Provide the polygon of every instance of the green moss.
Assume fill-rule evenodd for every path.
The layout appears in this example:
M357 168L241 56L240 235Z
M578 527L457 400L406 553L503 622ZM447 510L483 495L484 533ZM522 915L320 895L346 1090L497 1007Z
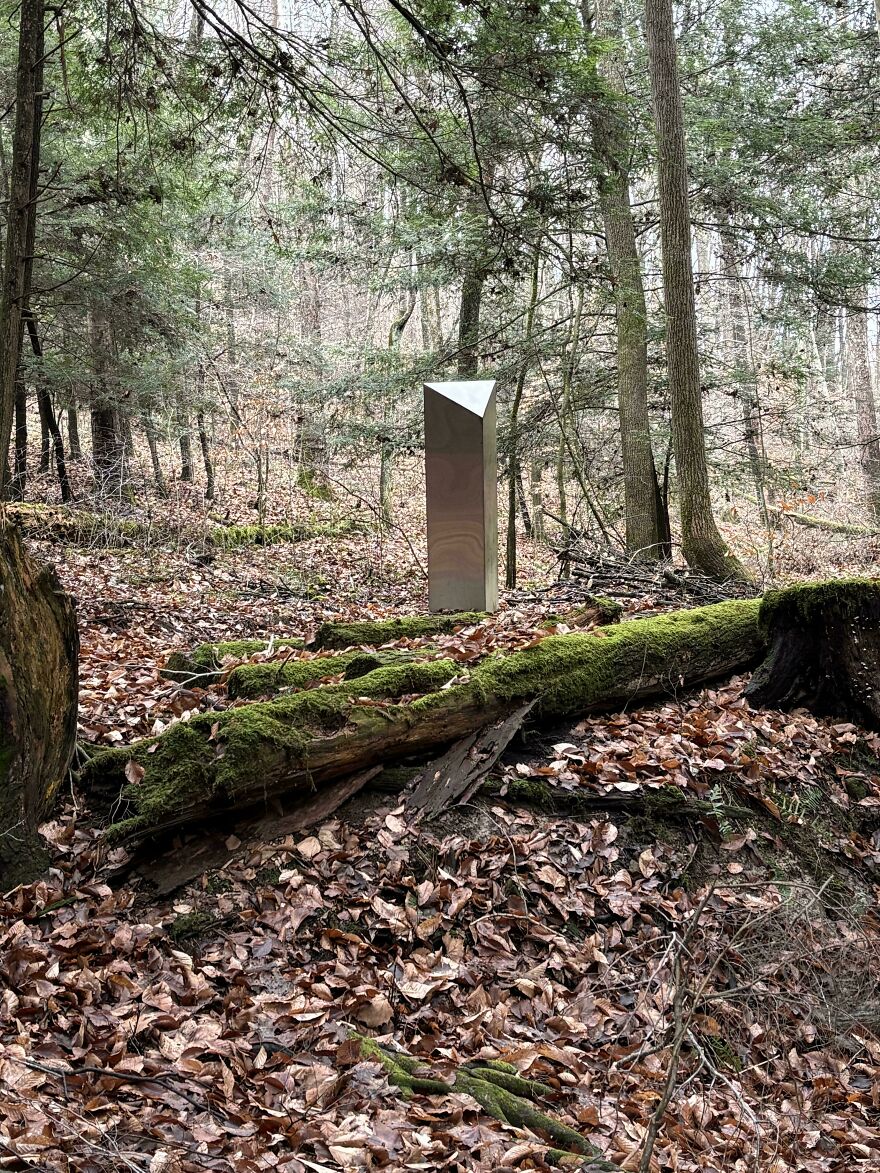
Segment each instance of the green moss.
M812 583L802 583L766 592L761 601L760 620L762 630L768 634L780 627L813 626L822 625L829 621L849 620L865 613L875 619L880 613L880 579L849 578Z
M250 639L201 644L190 652L177 652L170 655L161 673L163 678L177 681L192 680L204 687L217 681L222 674L223 663L246 660L252 655L266 650L269 645L268 640ZM303 648L303 640L295 638L283 638L274 641L274 648Z
M337 649L364 646L377 646L404 638L418 638L428 635L452 633L462 627L474 625L483 622L487 617L485 613L467 612L448 615L410 616L381 621L365 621L349 623L326 623L320 626L311 646L322 649Z
M533 647L506 657L489 657L472 670L473 685L484 699L494 698L511 703L537 697L544 716L587 710L593 705L627 700L636 689L675 692L681 676L699 677L702 664L714 672L728 660L733 664L741 663L762 650L757 628L759 600L735 600L723 603L605 627L591 633L550 636Z
M188 809L220 808L233 800L243 779L250 782L287 761L291 775L308 769L307 752L312 739L352 726L386 722L382 707L352 705L356 697L392 701L398 698L441 689L458 671L458 665L448 660L388 665L356 680L215 713L205 713L174 726L159 737L142 741L129 749L111 749L98 754L81 771L84 785L122 818L111 829L111 837L117 841L177 819ZM146 771L140 780L120 785L129 762L133 760Z
M342 674L345 680L355 680L388 664L413 662L413 656L404 652L389 651L378 653L366 653L357 651L318 657L311 660L294 660L242 665L231 672L227 682L227 690L230 698L251 699L285 690L300 690L310 687L327 678Z
M168 936L175 942L181 942L197 938L204 935L219 923L218 918L205 911L196 911L176 917L168 929Z
M488 718L524 700L537 699L543 715L559 715L630 700L634 694L675 693L684 678L692 683L742 665L763 650L757 627L758 600L737 601L606 627L591 633L549 637L533 647L505 656L492 656L471 670L446 659L385 665L360 678L226 711L202 714L133 749L98 755L83 771L87 784L124 776L126 762L132 757L146 770L142 780L122 787L120 817L141 819L140 827L182 820L188 810L203 812L232 803L243 782L252 794L254 778L306 775L312 741L350 726L353 733L365 739L391 722L413 727L426 718L437 722L455 709L482 707ZM357 704L357 698L393 701L414 696L404 707ZM108 807L116 804L120 794L109 791ZM456 685L446 688L454 677L462 678Z
M227 691L230 698L250 699L278 692L284 689L297 690L306 688L322 680L345 672L352 659L351 655L321 657L311 660L295 660L253 664L244 664L232 670L227 681Z

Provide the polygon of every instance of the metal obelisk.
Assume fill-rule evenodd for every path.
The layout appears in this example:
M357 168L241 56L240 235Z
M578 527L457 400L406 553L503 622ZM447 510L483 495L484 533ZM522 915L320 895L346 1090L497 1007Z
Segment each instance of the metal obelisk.
M495 611L498 597L497 532L496 411L494 381L471 381L424 384L429 596L430 610Z

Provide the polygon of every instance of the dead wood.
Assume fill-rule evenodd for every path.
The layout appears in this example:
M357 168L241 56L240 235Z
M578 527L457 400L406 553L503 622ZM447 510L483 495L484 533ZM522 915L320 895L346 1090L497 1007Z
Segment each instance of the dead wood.
M26 549L13 526L0 528L0 756L0 886L4 889L35 876L44 869L48 856L35 828L51 808L53 798L66 777L75 745L78 689L77 663L79 646L73 601L63 592L55 572L39 564Z
M465 803L471 798L521 727L526 717L537 703L533 700L519 707L503 720L460 739L441 757L428 765L417 779L405 802L407 812L411 818L433 817L451 805Z
M872 579L852 579L803 584L767 593L762 601L758 619L769 651L744 692L754 706L789 709L803 706L815 714L843 718L874 728L880 728L880 581Z
M336 779L409 756L433 753L534 701L536 716L546 718L619 707L651 696L670 695L749 666L765 648L757 629L758 602L740 600L546 639L507 656L492 656L469 669L447 659L382 667L360 678L217 713L206 713L174 726L158 738L98 754L81 775L94 807L115 820L114 835L125 841L212 817L226 811L266 805L276 796L292 793L307 795Z

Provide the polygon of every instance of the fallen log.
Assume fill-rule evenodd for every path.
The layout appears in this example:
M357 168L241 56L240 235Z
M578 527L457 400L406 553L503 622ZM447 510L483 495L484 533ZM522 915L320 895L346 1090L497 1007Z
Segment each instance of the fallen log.
M78 685L78 637L73 601L63 592L54 571L38 563L26 549L13 526L0 528L0 891L37 876L47 865L46 845L37 834L37 826L48 813L57 790L65 778L75 746Z
M383 666L412 662L417 658L414 653L395 649L374 652L357 650L337 654L319 655L309 659L285 659L260 663L242 664L232 669L226 681L227 695L232 699L255 699L279 693L286 690L299 690L309 688L339 675L345 680L355 680Z
M503 656L492 656L470 669L447 659L381 667L356 680L318 688L180 722L158 738L98 754L81 775L94 805L118 820L111 830L114 838L133 838L266 802L274 796L299 790L308 794L326 782L401 757L432 752L503 717L532 700L537 714L545 718L611 708L656 695L670 695L750 666L764 649L756 599L734 601L545 639L531 647Z
M201 687L207 687L217 682L229 668L255 654L267 650L270 641L263 639L243 639L200 644L190 652L175 652L170 655L160 674L163 679L183 683L194 683ZM278 648L303 648L303 640L296 638L283 638L275 641L274 646Z
M402 639L418 639L428 636L454 633L462 628L483 623L489 616L480 612L406 616L383 620L367 620L348 622L328 622L321 625L308 647L312 651L343 651L347 649L379 648ZM198 645L193 651L172 652L160 674L165 679L207 687L215 683L234 665L270 648L270 641L265 639L241 639ZM234 668L229 679L230 695L240 698L251 698L284 688L307 687L319 678L301 668L298 661L288 661L286 668L275 677L268 664L245 665L241 672ZM617 622L622 612L622 606L612 600L593 597L579 601L578 607L563 616L547 616L547 624L558 618L579 627ZM271 641L276 649L305 647L303 640L287 637ZM344 665L323 674L330 675L345 669ZM389 650L381 654L389 659L393 653ZM349 675L363 675L363 670Z
M790 709L802 706L817 715L843 718L875 729L880 728L880 579L847 579L803 584L767 592L761 602L758 621L769 648L765 659L755 672L744 694L754 706Z
M880 530L855 524L837 521L813 515L778 509L770 509L770 515L774 521L781 524L787 521L809 528L856 537L862 537L866 538L880 536Z

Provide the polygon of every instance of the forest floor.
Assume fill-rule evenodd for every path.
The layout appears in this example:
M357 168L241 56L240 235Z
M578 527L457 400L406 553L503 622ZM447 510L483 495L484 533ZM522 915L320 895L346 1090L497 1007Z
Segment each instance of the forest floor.
M46 832L55 856L48 878L3 897L0 949L0 1169L175 1170L546 1169L548 1149L539 1136L500 1124L459 1091L407 1099L349 1041L354 1029L409 1051L447 1083L471 1060L501 1059L552 1089L544 1108L581 1132L622 1169L808 1172L880 1168L880 737L847 723L748 708L739 678L717 688L552 729L531 728L503 759L488 794L415 829L406 826L397 795L366 792L315 824L271 838L215 828L222 852L182 887L163 893L116 848L108 851L75 788ZM211 553L188 537L157 547L118 549L37 543L78 601L82 642L80 737L82 748L128 742L226 701L222 681L206 690L169 684L158 675L169 651L223 638L308 635L321 620L414 613L425 606L425 585L407 534L365 532ZM520 589L488 624L449 638L447 650L463 659L528 642L550 613L564 616L584 587L552 584L555 558L545 545L523 543ZM169 845L172 859L198 856L202 834L187 834ZM626 600L629 610L653 609L662 601L649 595ZM809 554L822 569L834 560L825 547ZM803 534L790 572L804 570Z

